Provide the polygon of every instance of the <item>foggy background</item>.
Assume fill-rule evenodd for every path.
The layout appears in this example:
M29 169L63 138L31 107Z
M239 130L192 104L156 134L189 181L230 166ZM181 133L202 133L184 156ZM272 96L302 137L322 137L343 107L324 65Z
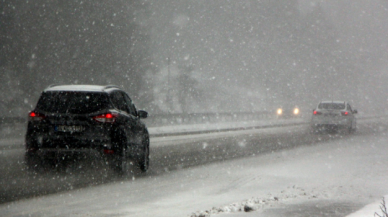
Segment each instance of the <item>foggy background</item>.
M387 107L388 23L388 0L289 0L285 1L261 0L121 0L114 1L92 0L53 1L45 0L0 0L0 109L2 115L23 116L34 107L42 90L51 84L117 84L130 94L138 107L153 113L256 111L273 110L279 106L298 106L303 109L312 109L321 100L347 100L361 112L381 112Z

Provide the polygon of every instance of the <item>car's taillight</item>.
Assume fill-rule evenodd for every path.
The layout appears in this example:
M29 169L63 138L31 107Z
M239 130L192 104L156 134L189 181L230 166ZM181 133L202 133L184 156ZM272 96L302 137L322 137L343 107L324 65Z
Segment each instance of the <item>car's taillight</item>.
M44 119L45 117L44 115L33 111L29 113L29 115L28 120L31 121L40 121Z
M108 113L104 114L103 114L93 117L93 119L99 122L106 123L111 123L115 122L115 120L117 116L116 114Z
M343 115L341 116L345 116L349 115L349 112L348 111L344 111L340 113Z
M114 151L109 149L104 149L104 153L107 154L114 154Z
M313 111L313 115L321 115L322 113L318 111Z

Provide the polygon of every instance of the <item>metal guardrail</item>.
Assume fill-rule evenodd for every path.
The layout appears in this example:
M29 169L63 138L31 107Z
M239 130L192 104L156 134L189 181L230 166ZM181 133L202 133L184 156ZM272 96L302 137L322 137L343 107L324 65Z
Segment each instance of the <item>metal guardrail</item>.
M273 112L263 111L265 112L233 112L211 113L185 113L167 114L150 114L148 118L144 120L149 127L167 126L181 124L190 124L213 123L217 123L237 121L242 121L263 120L273 118L276 116ZM25 123L28 119L25 117L0 117L0 124L21 123Z
M148 127L156 127L177 125L184 124L196 124L215 123L230 122L253 121L273 119L277 118L275 112L271 111L263 111L259 112L231 112L209 113L186 113L164 114L154 114L150 113L148 118L144 119L144 121ZM0 117L0 124L23 123L27 123L27 117ZM302 118L310 117L309 113L306 111L302 111ZM367 118L368 116L359 114L357 118ZM370 116L375 118L376 114ZM287 119L287 117L282 117L282 119Z
M233 112L229 113L223 112L225 113L198 113L176 114L151 114L145 121L148 126L156 127L161 126L167 126L181 124L191 124L212 123L217 123L237 121L245 121L260 120L264 120L276 117L273 112Z
M21 117L0 117L0 124L18 123L23 123L27 122L27 118Z

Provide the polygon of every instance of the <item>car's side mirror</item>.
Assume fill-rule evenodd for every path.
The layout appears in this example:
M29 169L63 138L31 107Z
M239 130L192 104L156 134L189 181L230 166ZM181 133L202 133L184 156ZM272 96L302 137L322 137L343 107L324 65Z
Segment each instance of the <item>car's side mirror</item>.
M138 110L138 116L139 118L143 118L143 119L148 117L148 112L147 112L143 110Z
M353 112L355 114L357 114L358 113L357 109L354 109Z

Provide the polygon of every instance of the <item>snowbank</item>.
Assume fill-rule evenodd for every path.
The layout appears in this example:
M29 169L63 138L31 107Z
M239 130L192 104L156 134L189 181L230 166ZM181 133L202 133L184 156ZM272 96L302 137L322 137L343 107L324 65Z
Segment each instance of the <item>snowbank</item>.
M381 200L367 205L360 210L345 217L379 217L377 216L385 217L382 212L381 209L383 200ZM388 199L388 195L387 195L383 197L386 202Z

